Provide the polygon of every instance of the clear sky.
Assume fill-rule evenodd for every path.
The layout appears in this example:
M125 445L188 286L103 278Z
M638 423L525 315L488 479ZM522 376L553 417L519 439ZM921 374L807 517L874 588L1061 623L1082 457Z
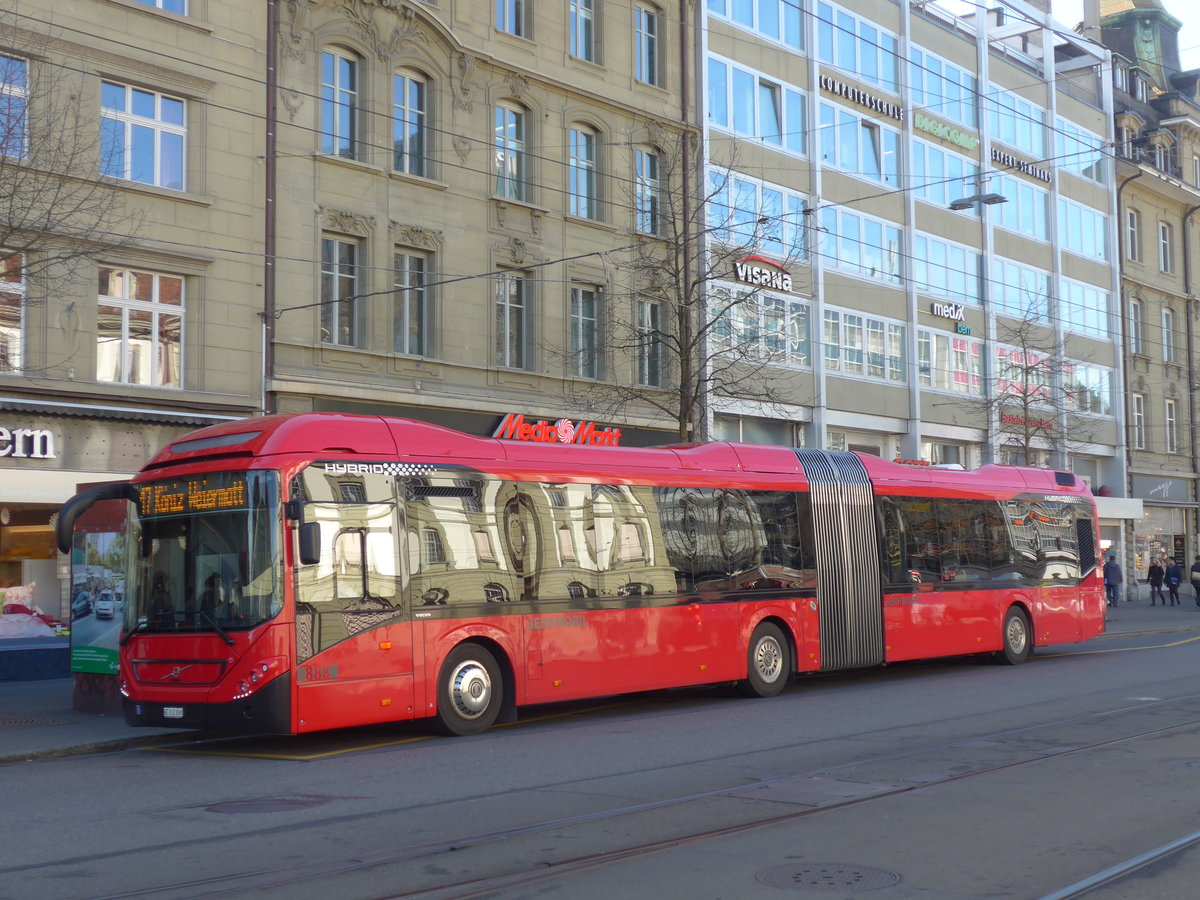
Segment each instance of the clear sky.
M1194 0L1162 0L1162 5L1169 13L1182 22L1182 27L1179 34L1179 50L1182 69L1187 70L1200 68L1200 5ZM1072 28L1082 20L1083 0L1051 0L1051 7L1054 17Z

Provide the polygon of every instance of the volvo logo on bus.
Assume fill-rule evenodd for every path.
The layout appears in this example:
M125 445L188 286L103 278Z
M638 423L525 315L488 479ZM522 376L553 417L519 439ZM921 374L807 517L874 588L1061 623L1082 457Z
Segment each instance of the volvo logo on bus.
M574 444L618 447L622 431L617 428L600 428L593 422L581 422L577 424L564 417L551 424L548 420L540 420L535 423L527 423L523 414L509 413L502 421L493 434L494 438L532 442Z
M748 256L735 261L734 268L735 277L742 282L753 285L788 292L792 290L792 277L783 267L771 260L756 256Z

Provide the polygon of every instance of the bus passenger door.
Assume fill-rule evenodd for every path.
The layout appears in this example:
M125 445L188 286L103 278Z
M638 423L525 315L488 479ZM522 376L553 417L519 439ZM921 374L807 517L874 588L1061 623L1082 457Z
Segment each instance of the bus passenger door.
M348 474L345 467L318 463L303 472L303 522L319 525L319 561L296 567L297 699L301 732L413 718L413 650L411 616L401 590L400 531L394 477L375 474Z

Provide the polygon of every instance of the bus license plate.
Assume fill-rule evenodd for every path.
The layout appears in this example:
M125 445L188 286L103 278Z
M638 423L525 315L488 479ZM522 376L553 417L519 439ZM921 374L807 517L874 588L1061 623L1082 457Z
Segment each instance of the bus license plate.
M167 719L182 719L184 715L184 711L182 707L174 706L168 706L163 708L163 716Z

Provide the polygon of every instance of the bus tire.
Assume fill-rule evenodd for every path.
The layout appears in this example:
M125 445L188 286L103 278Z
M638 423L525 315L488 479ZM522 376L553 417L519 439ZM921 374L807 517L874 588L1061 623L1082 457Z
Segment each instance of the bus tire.
M772 623L764 622L755 629L748 646L748 677L738 685L739 692L748 697L770 697L778 695L787 684L791 674L790 649L782 631Z
M501 670L492 653L478 644L464 643L454 648L444 661L438 680L437 710L438 730L449 736L464 736L482 733L494 724L501 710L504 692Z
M994 655L994 659L999 665L1017 665L1025 662L1031 656L1033 644L1032 633L1028 616L1021 608L1014 606L1009 608L1005 616L1002 631L1002 649Z

